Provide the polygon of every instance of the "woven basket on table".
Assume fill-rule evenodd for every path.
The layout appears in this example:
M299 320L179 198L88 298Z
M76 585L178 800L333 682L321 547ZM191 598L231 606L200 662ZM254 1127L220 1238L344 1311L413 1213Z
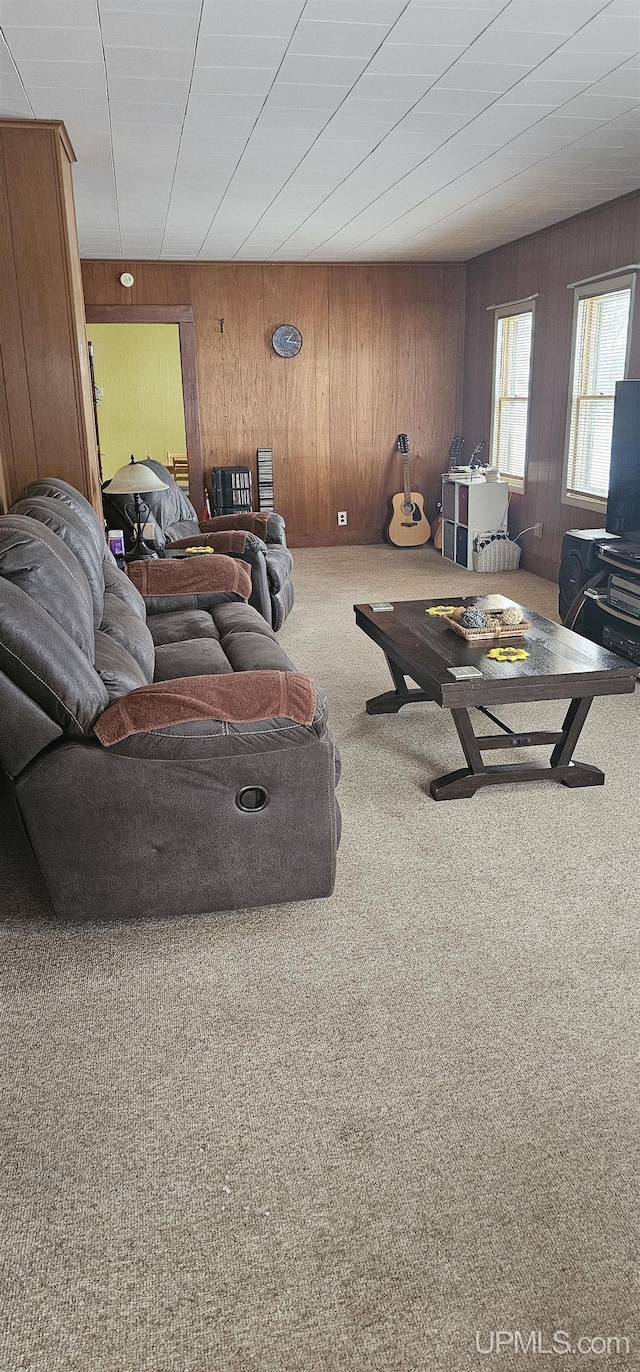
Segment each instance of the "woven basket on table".
M521 620L519 625L503 625L499 615L486 614L487 624L481 628L468 628L449 616L445 617L448 624L456 633L471 642L494 641L505 639L522 638L531 627L530 622L525 619Z

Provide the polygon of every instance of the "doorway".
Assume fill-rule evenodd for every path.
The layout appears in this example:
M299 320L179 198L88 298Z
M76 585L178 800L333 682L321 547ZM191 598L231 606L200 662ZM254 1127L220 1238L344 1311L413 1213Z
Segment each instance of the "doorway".
M203 504L203 481L192 307L156 307L132 305L128 307L87 306L87 338L91 348L96 401L96 422L103 480L108 480L133 454L138 461L150 457L165 465L199 512Z
M97 407L97 420L103 479L107 480L134 455L137 461L150 457L168 466L175 476L174 465L179 466L180 484L188 485L188 468L178 324L126 323L122 324L92 324L87 326L88 337L93 347L93 362Z

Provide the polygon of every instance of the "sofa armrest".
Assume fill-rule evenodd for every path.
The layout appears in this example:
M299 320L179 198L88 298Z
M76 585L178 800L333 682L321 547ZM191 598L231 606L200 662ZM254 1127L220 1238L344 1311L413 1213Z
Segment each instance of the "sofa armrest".
M220 555L207 557L152 559L143 559L129 563L127 567L128 576L145 599L162 597L214 593L234 593L247 601L251 593L251 574L248 564L236 558Z
M242 556L245 552L249 555L261 551L266 553L266 545L260 537L245 530L227 530L211 533L201 534L171 542L166 546L169 553L175 550L197 547L209 547L222 554L233 556Z
M285 531L286 527L284 518L279 514L275 512L270 512L268 519L266 542L269 544L274 544L287 547Z
M212 533L233 530L243 530L256 534L266 542L268 522L271 516L268 512L246 512L241 514L216 516L200 523L200 530L204 533Z
M95 734L103 747L110 747L133 735L201 720L241 723L258 720L285 719L310 728L314 722L317 701L315 684L311 678L300 673L281 671L247 671L230 674L181 678L140 687L117 699L107 708L94 727Z

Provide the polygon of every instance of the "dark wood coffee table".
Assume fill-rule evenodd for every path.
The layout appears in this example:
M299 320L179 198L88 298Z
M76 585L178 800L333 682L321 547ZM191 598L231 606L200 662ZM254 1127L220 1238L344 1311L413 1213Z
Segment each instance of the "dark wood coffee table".
M431 606L474 604L499 610L515 603L498 594L491 596L396 602L392 611L373 611L367 603L354 606L357 625L384 651L395 689L366 701L368 714L394 713L411 702L431 701L450 709L468 766L431 781L430 794L437 800L471 797L481 787L522 781L552 780L570 787L603 785L605 773L591 765L571 759L594 696L634 692L637 667L586 639L522 607L523 615L532 625L525 639L500 639L500 643L527 648L529 658L508 664L487 657L491 643L473 644L453 632L444 619L426 613ZM514 731L487 707L508 703L559 699L571 700L560 731ZM549 744L552 748L549 766L519 763L486 766L481 754L488 750L531 747ZM468 709L475 708L493 721L504 733L478 737L474 732ZM454 680L447 668L467 665L479 668L484 676L467 680ZM418 690L407 687L406 676L416 683Z

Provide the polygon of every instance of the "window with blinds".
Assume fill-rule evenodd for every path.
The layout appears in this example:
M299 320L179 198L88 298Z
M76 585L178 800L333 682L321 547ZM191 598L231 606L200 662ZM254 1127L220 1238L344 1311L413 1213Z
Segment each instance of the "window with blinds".
M533 304L513 312L496 314L491 451L491 464L498 467L503 476L524 480L526 466L533 326Z
M597 293L593 285L575 289L574 335L565 476L565 499L607 500L616 381L624 378L626 370L632 289L632 278L623 278L607 282Z

